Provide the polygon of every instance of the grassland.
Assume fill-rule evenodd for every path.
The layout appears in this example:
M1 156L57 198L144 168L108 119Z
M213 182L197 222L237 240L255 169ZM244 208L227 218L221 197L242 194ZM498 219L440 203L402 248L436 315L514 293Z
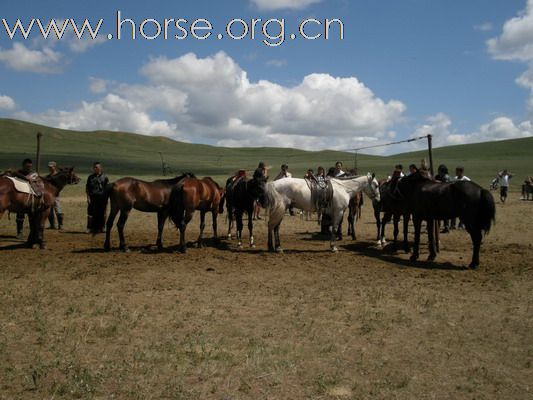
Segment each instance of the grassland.
M52 159L63 165L76 165L79 172L88 172L93 161L97 159L105 163L106 170L113 176L134 175L161 176L161 153L173 172L193 171L199 175L225 176L240 168L252 170L260 159L277 169L280 164L288 163L295 176L303 175L307 168L322 165L326 167L333 165L338 160L344 161L345 165L352 167L355 159L354 154L335 151L323 151L313 152L284 148L227 148L198 144L178 142L165 137L156 137L120 132L99 131L91 132L78 132L46 127L26 122L0 118L0 169L17 168L22 158L35 155L36 142L35 137L37 132L43 132L42 151L42 163ZM533 153L533 138L437 148L434 153L435 164L446 163L451 169L460 164L465 166L468 175L485 186L499 169L508 168L518 177L515 181L516 188L526 175L533 174L530 164ZM385 157L360 154L357 158L359 172L374 171L380 176L386 176L397 162L406 165L413 162L418 163L427 153L418 151Z

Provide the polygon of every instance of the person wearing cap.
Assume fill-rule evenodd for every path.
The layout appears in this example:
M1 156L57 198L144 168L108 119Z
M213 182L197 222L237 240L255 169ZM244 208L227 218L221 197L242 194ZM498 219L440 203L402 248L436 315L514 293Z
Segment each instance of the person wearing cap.
M56 225L55 222L57 218L57 229L62 231L63 227L63 220L64 220L62 211L60 203L60 195L58 194L55 199L54 203L52 207L49 215L49 219L50 229L56 229ZM50 161L48 164L49 173L46 178L49 178L57 174L59 171L57 167L57 163L54 161Z
M457 166L456 169L456 176L452 179L451 180L452 182L465 181L471 181L471 179L464 174L464 167L462 166ZM456 218L452 218L451 223L450 229L456 229ZM465 227L462 221L459 221L458 229L464 229Z

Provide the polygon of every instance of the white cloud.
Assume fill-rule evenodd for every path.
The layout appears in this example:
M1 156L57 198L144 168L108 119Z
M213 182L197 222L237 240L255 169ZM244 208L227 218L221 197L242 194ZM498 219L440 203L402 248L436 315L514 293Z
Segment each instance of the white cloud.
M102 99L95 102L84 102L76 109L69 111L60 111L50 110L40 114L34 115L23 111L14 115L18 118L64 129L83 130L109 130L116 131L120 130L132 132L139 132L150 135L160 135L176 137L177 133L177 127L165 121L161 121L153 120L148 114L137 109L133 103L121 97L114 94L108 94Z
M251 3L257 7L258 9L268 11L284 9L294 9L298 10L303 9L313 4L319 3L322 0L251 0Z
M16 104L14 100L10 97L6 95L0 95L0 110L12 110L16 108Z
M93 47L107 42L108 40L104 35L100 35L93 39L89 36L85 35L80 39L74 35L73 31L70 31L73 33L67 37L68 46L71 51L75 53L82 53Z
M488 32L493 30L493 24L490 22L485 22L478 25L474 26L474 29L478 31L484 32Z
M0 49L0 62L4 63L9 68L18 71L25 71L43 73L57 73L61 72L63 59L62 54L48 47L45 47L41 49L30 49L23 44L16 41L11 49Z
M176 138L184 138L184 132L195 141L227 145L250 145L289 146L313 149L324 148L348 148L362 141L387 138L393 125L403 120L402 115L406 108L402 102L395 100L385 101L375 96L373 92L355 77L341 78L325 74L313 74L306 76L297 86L287 87L265 80L251 82L244 71L226 53L220 52L210 57L200 58L191 53L172 59L163 57L152 59L139 71L148 82L135 85L91 79L90 84L92 92L107 94L96 102L84 102L76 109L69 111L51 111L33 116L24 115L28 119L64 128L88 130L97 129L125 130L150 134L162 134ZM151 115L159 116L156 121Z
M287 60L283 59L271 59L266 62L266 65L271 67L280 68L287 66Z
M533 61L533 0L528 0L526 8L520 15L505 22L502 33L499 37L488 40L487 44L489 52L495 59L506 60L510 60Z

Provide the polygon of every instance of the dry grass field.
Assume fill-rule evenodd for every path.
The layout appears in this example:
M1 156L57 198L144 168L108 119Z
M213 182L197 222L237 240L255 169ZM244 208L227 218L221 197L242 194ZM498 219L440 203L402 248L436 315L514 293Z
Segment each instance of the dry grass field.
M133 212L125 230L132 253L102 252L103 236L92 238L84 232L85 212L81 187L68 187L63 199L66 218L66 232L47 231L48 251L24 249L14 237L14 216L0 220L0 399L354 399L533 399L533 309L532 202L521 202L513 192L507 205L497 205L497 224L484 241L480 270L465 270L470 260L470 239L460 230L441 236L441 251L435 264L410 264L407 255L377 248L369 201L358 224L359 241L343 240L339 254L330 254L327 242L316 239L317 223L287 216L282 226L283 255L266 253L266 223L256 223L257 249L236 250L235 242L223 240L217 249L211 242L206 249L191 248L186 255L173 253L178 240L176 229L167 224L164 239L168 251L158 253L143 247L155 243L155 215ZM198 223L197 215L189 229L189 241L196 239ZM114 246L119 244L114 230Z

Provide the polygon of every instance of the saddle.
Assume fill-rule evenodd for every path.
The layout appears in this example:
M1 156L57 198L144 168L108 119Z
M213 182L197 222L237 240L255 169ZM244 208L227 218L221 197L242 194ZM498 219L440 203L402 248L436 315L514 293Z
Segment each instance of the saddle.
M9 179L13 182L15 189L18 192L35 196L37 196L37 194L28 180L24 180L20 178L16 177L8 176L4 176Z
M316 210L320 210L327 209L331 202L333 197L333 187L331 181L328 180L319 182L315 179L309 179L305 178L311 192L311 201L315 206Z

